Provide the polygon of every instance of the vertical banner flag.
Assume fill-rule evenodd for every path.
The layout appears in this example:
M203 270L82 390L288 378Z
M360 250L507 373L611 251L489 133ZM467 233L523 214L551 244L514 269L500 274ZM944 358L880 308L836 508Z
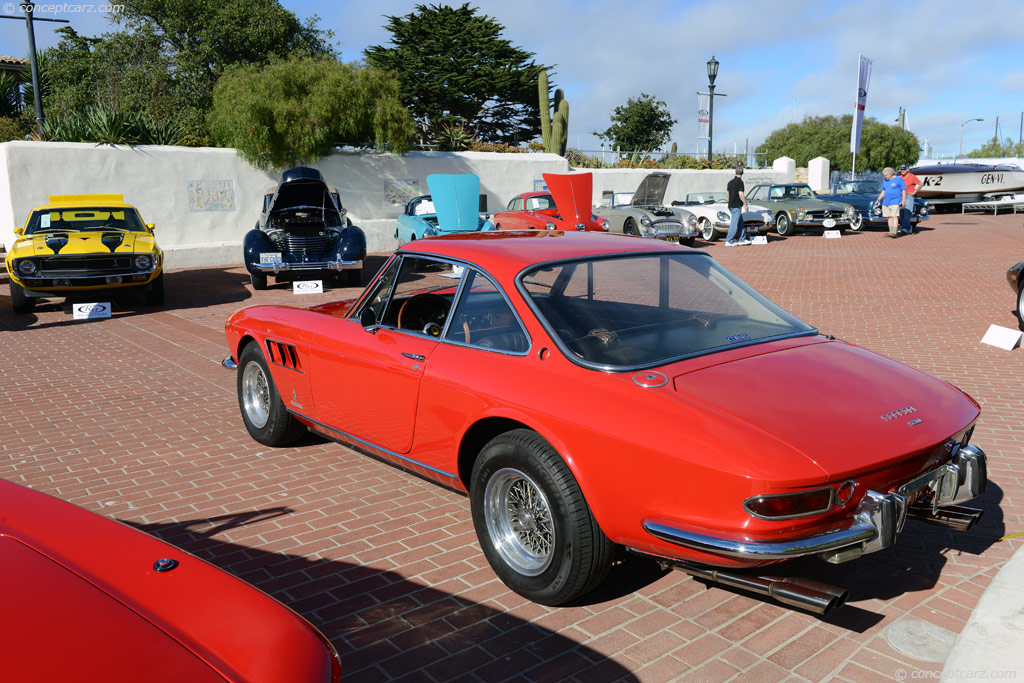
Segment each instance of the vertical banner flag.
M858 81L857 97L851 134L851 152L855 155L859 152L864 115L871 72L873 61L859 54Z
M706 139L709 137L710 109L710 94L698 93L698 126L697 139Z

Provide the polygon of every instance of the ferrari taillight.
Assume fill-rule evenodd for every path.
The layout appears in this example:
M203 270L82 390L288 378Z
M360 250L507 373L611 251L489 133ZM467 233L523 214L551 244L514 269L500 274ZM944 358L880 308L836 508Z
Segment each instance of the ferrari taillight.
M834 492L830 486L821 489L792 493L756 496L748 499L743 504L746 511L753 516L762 519L787 519L823 513L828 511L832 505Z

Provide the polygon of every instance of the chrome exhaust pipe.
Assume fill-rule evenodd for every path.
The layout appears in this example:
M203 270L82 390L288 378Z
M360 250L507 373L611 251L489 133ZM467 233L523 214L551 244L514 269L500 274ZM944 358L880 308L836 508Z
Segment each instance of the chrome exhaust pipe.
M938 508L933 511L931 505L913 505L908 508L907 516L922 521L961 531L969 531L980 519L984 511L977 509L956 505Z
M762 576L743 574L650 554L630 548L632 552L654 559L664 566L678 569L692 576L722 585L741 589L772 598L783 604L812 612L824 616L843 606L848 599L849 591L839 587L801 578L766 575Z

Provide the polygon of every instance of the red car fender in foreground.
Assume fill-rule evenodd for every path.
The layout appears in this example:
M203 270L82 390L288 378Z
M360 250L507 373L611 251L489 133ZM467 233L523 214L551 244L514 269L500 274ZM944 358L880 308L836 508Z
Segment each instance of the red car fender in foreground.
M1 680L64 683L71 681L201 683L209 682L327 683L340 681L340 660L327 640L300 616L246 583L181 550L131 528L42 493L0 479L0 603L4 607L0 625Z

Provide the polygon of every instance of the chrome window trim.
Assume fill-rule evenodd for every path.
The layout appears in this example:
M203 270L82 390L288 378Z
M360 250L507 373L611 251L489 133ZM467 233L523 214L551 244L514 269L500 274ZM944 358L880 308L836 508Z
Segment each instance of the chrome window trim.
M420 252L395 252L397 253L381 269L380 274L385 272L394 259L403 259L407 257L424 258L449 264L462 266L464 270L452 301L451 313L453 313L460 302L468 270L474 270L482 275L493 284L496 290L508 306L516 322L527 341L527 349L522 352L505 351L446 339L451 323L450 315L440 336L435 338L425 334L378 323L378 327L396 332L434 339L440 343L515 356L526 356L532 351L533 340L519 313L505 290L490 273L474 263L456 257L446 257ZM371 287L379 280L376 276L347 314L347 319L359 320L359 315L366 304ZM384 310L385 314L390 305L398 279L397 275L387 296L387 304ZM402 264L398 266L400 273Z

